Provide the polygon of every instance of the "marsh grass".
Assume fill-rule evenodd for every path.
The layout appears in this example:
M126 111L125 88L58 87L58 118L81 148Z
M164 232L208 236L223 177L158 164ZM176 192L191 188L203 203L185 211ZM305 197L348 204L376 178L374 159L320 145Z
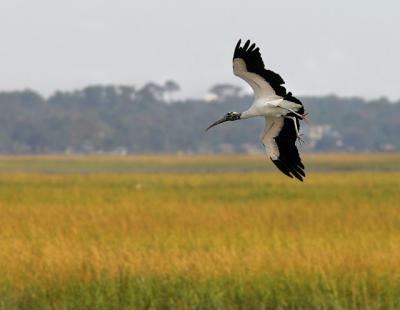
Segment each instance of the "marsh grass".
M3 159L0 167L11 161L19 170L0 173L0 308L47 309L215 308L300 309L395 309L400 307L400 206L400 171L386 171L386 157L374 155L369 163L363 158L351 157L355 165L383 165L385 170L310 173L304 183L296 182L274 172L235 171L209 172L209 168L220 164L233 165L236 159L244 167L247 159L250 166L259 161L253 157L196 157L191 159L170 157L144 157L125 159L131 164L140 165L140 161L156 165L155 158L159 159L161 165L179 167L171 172L121 173L110 168L106 171L100 167L110 165L110 159L95 158L97 170L87 174L77 173L79 167L91 162L91 158L74 158L72 164L63 162L62 158L37 158ZM352 165L350 158L324 157L333 166ZM57 165L52 162L52 174L37 171L46 168L47 160L56 160L63 168L56 174ZM186 165L188 161L201 171L180 173L179 164ZM23 171L25 161L35 161L36 170ZM324 158L314 157L311 161L317 165L324 165ZM393 155L387 158L392 165L400 159Z

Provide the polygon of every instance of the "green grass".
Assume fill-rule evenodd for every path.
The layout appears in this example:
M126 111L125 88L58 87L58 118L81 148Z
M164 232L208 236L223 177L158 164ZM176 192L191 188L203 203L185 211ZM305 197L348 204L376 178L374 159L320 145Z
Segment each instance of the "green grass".
M31 287L15 300L4 298L0 304L5 310L14 307L25 309L125 309L138 308L142 309L157 308L218 308L241 309L375 309L398 309L400 305L400 282L392 283L392 276L381 277L378 282L375 274L367 274L358 276L357 281L352 277L344 275L324 275L319 276L303 274L281 274L242 276L225 276L196 279L189 276L178 275L168 276L138 276L132 275L128 272L123 272L113 277L100 274L92 277L90 281L84 282L78 279L70 279L66 282L48 282L46 286Z
M400 205L400 173L395 166L400 160L398 155L371 155L365 156L326 155L308 157L309 174L303 183L292 180L270 169L271 165L260 157L232 156L204 156L186 157L160 156L117 158L86 157L4 158L0 160L0 309L144 309L155 308L302 309L398 309L400 305ZM153 167L145 171L132 172L128 167ZM261 163L268 167L260 173L254 169Z
M141 156L110 156L106 157L96 156L6 156L0 157L0 173L36 173L57 174L120 173L136 173L175 172L182 173L211 172L265 172L276 171L276 169L264 155L256 155L250 156L238 155L212 156L198 155L176 156L145 155ZM334 171L400 171L400 156L396 154L313 154L303 156L307 171L325 172Z

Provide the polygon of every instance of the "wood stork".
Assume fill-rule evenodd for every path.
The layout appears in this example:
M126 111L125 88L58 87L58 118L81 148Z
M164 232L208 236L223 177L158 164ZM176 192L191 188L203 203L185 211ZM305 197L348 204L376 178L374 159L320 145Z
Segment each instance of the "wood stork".
M294 177L301 181L305 178L304 166L301 160L296 144L297 139L302 140L299 134L300 124L300 120L304 120L306 116L303 105L300 100L293 96L291 92L287 92L283 84L285 83L279 74L265 68L259 49L254 43L250 45L250 40L247 40L245 44L241 47L241 40L239 40L235 48L233 59L233 71L235 75L241 78L249 84L254 92L255 99L251 106L246 111L240 112L230 112L209 126L206 131L215 126L227 121L233 121L260 116L264 117L266 121L266 127L260 137L268 155L272 161L281 172L292 178Z

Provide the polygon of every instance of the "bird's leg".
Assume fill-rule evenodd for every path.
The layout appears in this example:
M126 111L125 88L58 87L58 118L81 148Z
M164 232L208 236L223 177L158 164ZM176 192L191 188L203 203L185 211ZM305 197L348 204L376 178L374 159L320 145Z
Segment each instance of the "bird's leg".
M279 107L288 111L289 111L297 116L301 119L307 121L308 121L307 117L308 113L300 114L289 108L284 108L286 107L279 106Z
M301 144L303 144L305 142L303 138L304 135L303 134L299 134L299 132L296 119L295 117L289 117L293 120L295 129L296 131L296 136L300 143Z
M304 135L305 134L299 134L297 137L297 138L299 141L300 145L304 144L305 142L304 137L303 139Z
M299 117L300 119L305 120L307 114L304 114L302 115L289 108L283 108L289 111Z
M309 121L309 120L307 116L309 115L308 111L306 114L305 112L302 116L302 118L307 124Z
M297 125L296 118L294 117L290 117L293 121L294 122L294 126L296 131L296 135L298 138L299 134L298 127Z

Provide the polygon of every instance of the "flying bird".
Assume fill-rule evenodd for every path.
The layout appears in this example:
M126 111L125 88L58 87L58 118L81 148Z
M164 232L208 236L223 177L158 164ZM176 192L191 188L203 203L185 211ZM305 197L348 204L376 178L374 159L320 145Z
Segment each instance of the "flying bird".
M266 149L267 154L279 170L290 178L294 177L301 181L305 178L304 166L301 160L296 144L296 140L303 141L299 133L301 120L305 120L307 115L300 100L293 96L291 92L287 92L283 84L286 84L279 74L265 68L259 49L255 44L251 44L249 39L242 47L239 39L234 51L233 62L233 73L248 83L253 90L255 99L251 106L245 111L241 112L230 112L220 119L210 125L206 131L215 126L224 122L240 120L260 116L264 117L266 121L266 126L260 138Z

